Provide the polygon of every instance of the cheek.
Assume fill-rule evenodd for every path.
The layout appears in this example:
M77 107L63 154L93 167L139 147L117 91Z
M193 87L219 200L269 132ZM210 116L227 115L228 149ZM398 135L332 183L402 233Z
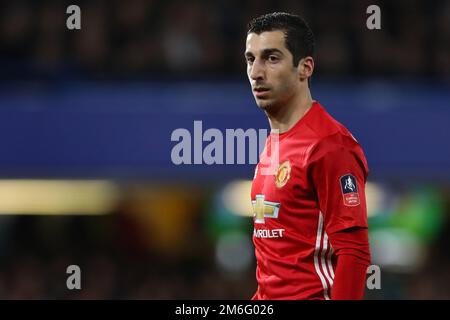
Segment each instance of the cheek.
M251 81L251 73L252 69L251 71L251 66L247 66L247 76L250 81Z
M275 78L276 84L276 91L281 94L286 93L294 89L295 87L295 75L292 74L294 73L288 72L278 72L274 78Z

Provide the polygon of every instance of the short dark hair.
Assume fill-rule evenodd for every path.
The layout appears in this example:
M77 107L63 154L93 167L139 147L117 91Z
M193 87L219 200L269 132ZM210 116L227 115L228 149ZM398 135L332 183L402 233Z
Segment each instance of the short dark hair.
M290 51L293 56L293 63L296 68L300 60L305 57L309 56L314 57L315 45L315 39L312 31L306 22L300 16L283 12L274 12L272 13L266 14L253 19L249 22L247 34L252 33L261 34L262 32L279 30L285 32L285 42L286 48Z

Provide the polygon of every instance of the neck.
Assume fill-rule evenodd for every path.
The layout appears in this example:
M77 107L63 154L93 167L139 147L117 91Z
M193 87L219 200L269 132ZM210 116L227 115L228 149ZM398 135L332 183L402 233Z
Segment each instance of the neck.
M306 113L312 106L313 100L310 93L309 88L305 91L295 96L287 103L280 107L273 110L266 111L267 116L270 124L271 130L278 129L280 134L286 132L294 126Z

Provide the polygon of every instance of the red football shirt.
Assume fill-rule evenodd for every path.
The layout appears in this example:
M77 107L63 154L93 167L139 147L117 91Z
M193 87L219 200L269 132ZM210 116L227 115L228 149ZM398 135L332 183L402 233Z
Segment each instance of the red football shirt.
M330 299L336 265L336 259L328 235L352 227L367 227L366 201L364 188L368 173L368 167L362 148L348 130L341 124L331 117L319 103L315 101L309 111L287 132L279 134L272 133L268 136L265 147L255 171L251 195L254 212L254 226L253 239L257 264L256 273L258 288L252 299ZM275 164L270 167L270 161Z

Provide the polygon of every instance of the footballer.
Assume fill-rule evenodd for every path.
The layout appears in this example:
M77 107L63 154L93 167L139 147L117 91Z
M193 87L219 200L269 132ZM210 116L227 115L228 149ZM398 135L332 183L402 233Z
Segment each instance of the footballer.
M314 35L305 21L300 16L277 12L255 18L249 24L246 41L245 57L247 64L247 73L256 103L267 115L271 130L256 168L251 193L254 217L253 240L257 264L256 275L258 286L252 300L272 299L364 299L366 273L370 260L365 191L365 185L369 170L363 150L351 133L330 115L320 103L312 98L310 90L310 79L314 70Z

